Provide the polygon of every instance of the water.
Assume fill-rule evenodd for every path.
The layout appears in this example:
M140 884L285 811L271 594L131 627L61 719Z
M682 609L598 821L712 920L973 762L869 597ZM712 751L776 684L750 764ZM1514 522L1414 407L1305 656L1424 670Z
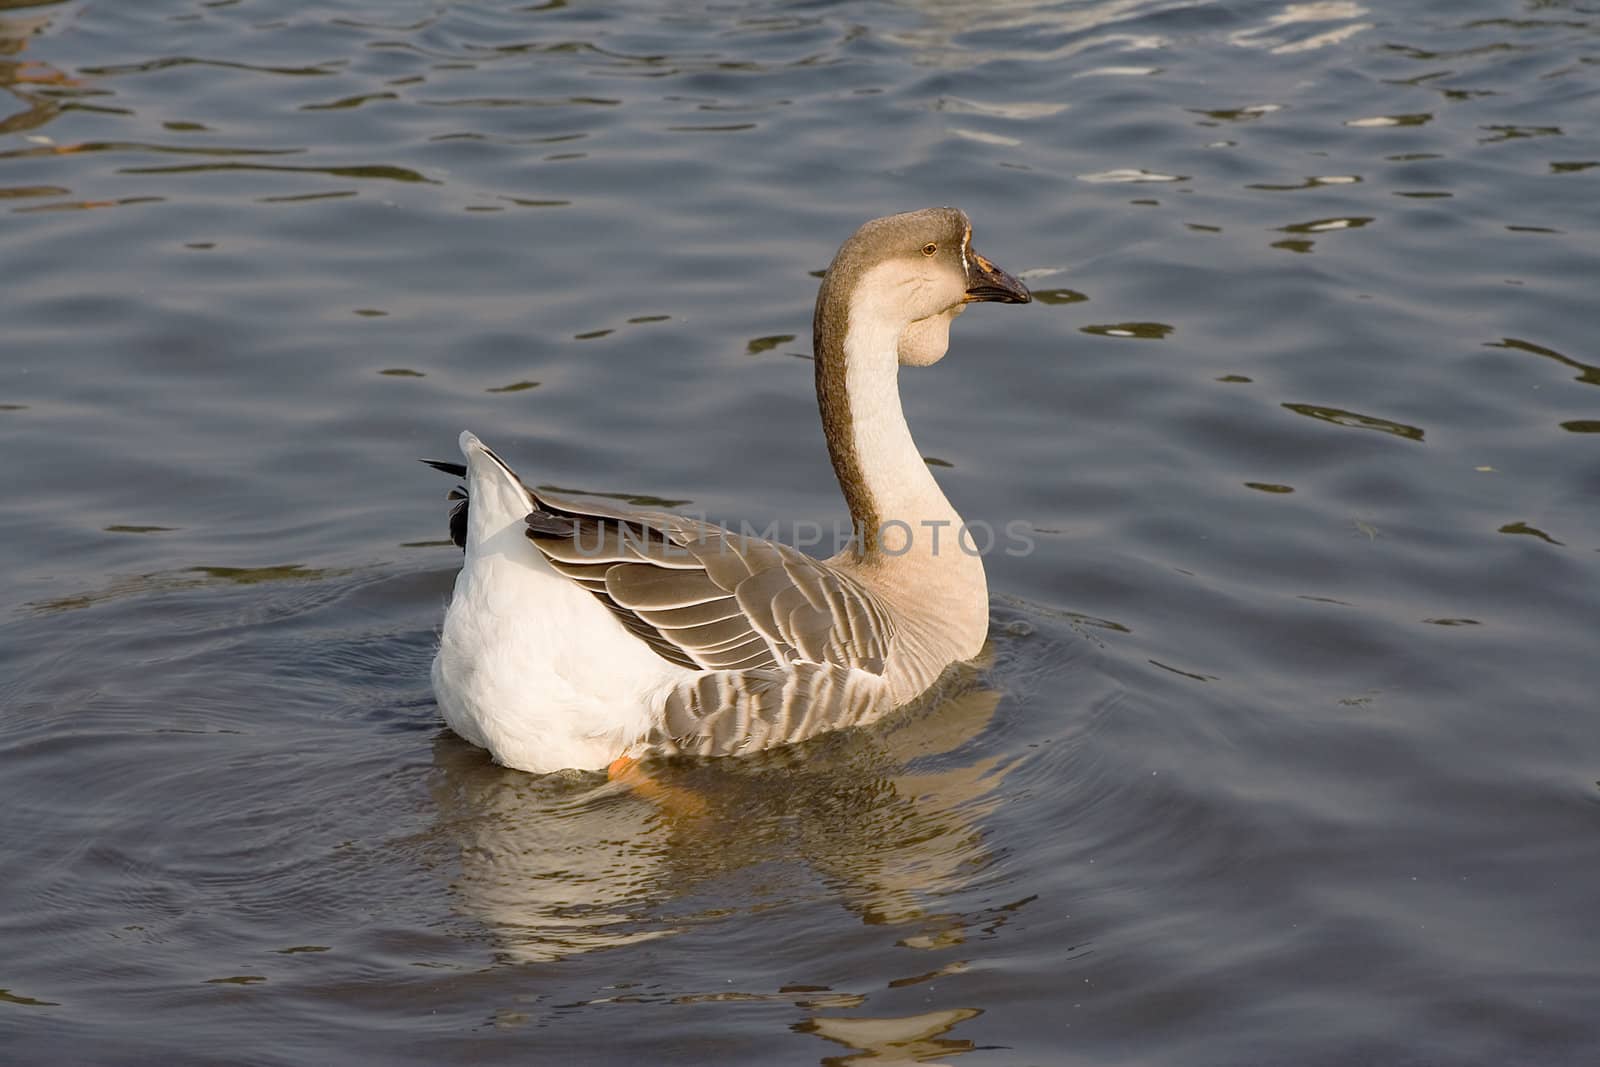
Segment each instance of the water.
M1590 1063L1600 1054L1600 832L1600 516L1600 351L1595 348L1600 11L1592 2L1285 2L544 4L146 0L136 5L5 0L0 15L0 431L6 458L0 604L0 1032L7 1062L312 1064L330 1062L1174 1064ZM662 771L663 805L586 776L505 772L440 728L426 669L458 555L444 540L446 480L420 465L470 426L542 485L663 497L720 519L831 521L842 513L810 396L811 276L863 218L939 202L968 210L980 249L1039 291L1030 308L979 307L959 322L949 360L903 377L912 429L967 518L1027 524L1034 551L989 559L994 621L987 656L935 707L786 753Z

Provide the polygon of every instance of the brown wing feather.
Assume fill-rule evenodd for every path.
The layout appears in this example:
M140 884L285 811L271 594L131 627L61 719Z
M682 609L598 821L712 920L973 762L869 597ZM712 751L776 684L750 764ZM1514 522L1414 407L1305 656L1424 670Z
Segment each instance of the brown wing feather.
M707 523L669 513L632 510L599 501L579 501L533 490L524 484L538 508L528 516L526 534L556 571L591 591L623 625L664 658L684 667L717 670L781 668L804 660L881 674L894 626L877 598L852 578L788 546L741 535ZM469 503L463 486L450 493L452 541L464 547ZM424 460L442 472L464 478L464 464Z
M837 665L801 662L786 669L753 669L709 672L687 681L667 696L660 725L643 740L652 750L666 754L685 753L706 756L734 755L780 744L802 741L819 733L868 721L880 715L890 704L887 686L879 676Z
M787 546L734 534L720 527L670 514L627 512L607 505L585 514L575 502L541 500L542 511L530 515L527 534L556 570L593 591L621 622L671 662L712 670L781 668L803 660L881 673L893 627L875 597L854 579ZM570 533L550 516L571 524Z

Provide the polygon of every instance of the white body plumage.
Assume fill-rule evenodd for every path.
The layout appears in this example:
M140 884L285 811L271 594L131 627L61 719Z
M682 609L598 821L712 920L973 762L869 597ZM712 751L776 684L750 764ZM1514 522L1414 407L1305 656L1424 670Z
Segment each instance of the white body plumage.
M468 467L469 527L464 559L445 618L431 677L446 724L463 738L490 751L504 765L531 771L604 768L644 735L658 713L667 692L697 673L665 660L627 630L593 594L556 572L525 535L525 518L534 506L519 481L489 455L473 434L463 432L460 443Z

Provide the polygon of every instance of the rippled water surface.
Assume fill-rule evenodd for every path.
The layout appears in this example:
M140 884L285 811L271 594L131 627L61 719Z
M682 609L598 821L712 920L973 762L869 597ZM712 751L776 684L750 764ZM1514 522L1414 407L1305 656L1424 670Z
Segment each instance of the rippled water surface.
M1574 1064L1600 1061L1600 346L1600 6L1590 0L632 3L364 0L0 0L0 434L5 458L0 593L0 1058L20 1063L353 1063ZM1026 524L1033 552L991 556L992 644L942 701L874 728L747 760L661 767L654 799L587 776L507 772L441 728L427 667L459 553L445 542L445 479L419 464L470 426L541 485L655 497L729 521L831 520L842 514L811 397L808 329L818 270L862 219L939 202L969 211L981 250L1035 287L1034 306L975 308L940 366L903 375L910 421L950 497L969 519Z

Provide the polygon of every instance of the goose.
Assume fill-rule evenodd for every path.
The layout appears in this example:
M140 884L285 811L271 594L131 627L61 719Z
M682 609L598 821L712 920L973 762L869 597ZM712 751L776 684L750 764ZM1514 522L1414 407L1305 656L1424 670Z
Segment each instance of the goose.
M824 560L795 548L676 514L619 507L534 490L471 432L459 435L464 463L422 461L465 482L451 493L450 537L464 552L432 665L432 684L447 727L507 767L538 773L570 769L620 772L651 755L728 756L801 741L825 731L868 724L928 691L949 666L977 656L988 634L988 595L981 555L958 537L963 522L937 484L908 430L898 390L898 367L932 365L947 353L950 324L972 302L1029 303L1028 288L972 249L969 218L957 208L938 207L869 220L842 244L821 281L813 321L816 393L830 458L856 531L847 548Z

